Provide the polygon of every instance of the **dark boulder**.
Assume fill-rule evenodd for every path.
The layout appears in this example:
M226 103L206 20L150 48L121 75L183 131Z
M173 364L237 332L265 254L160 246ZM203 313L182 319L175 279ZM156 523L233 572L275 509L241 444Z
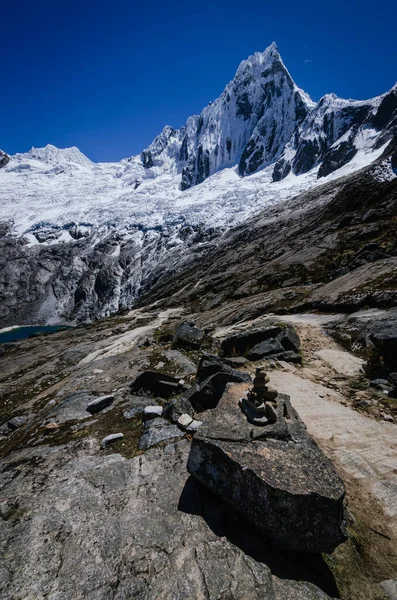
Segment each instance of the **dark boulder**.
M247 358L241 357L225 357L222 359L225 364L234 368L239 368L243 366L249 362Z
M281 333L282 329L279 325L271 325L267 327L259 329L255 329L235 334L224 339L221 344L221 354L226 357L245 355L251 348L260 343L269 339L277 337Z
M87 404L86 410L91 414L95 414L100 412L111 405L114 401L114 395L107 395L95 399L91 401Z
M182 322L178 327L175 333L173 340L173 345L175 348L198 349L201 345L204 338L204 332L197 327L191 322Z
M184 391L185 387L180 381L180 380L164 373L153 371L144 371L138 375L130 387L132 393L145 392L166 399L173 395L179 394Z
M375 347L382 357L388 371L391 372L397 371L397 319L390 322L382 322L380 327L371 332L370 338Z
M226 364L224 360L216 355L208 354L203 354L200 359L197 370L196 378L196 382L200 384L210 376L221 372L230 375L230 381L251 381L249 376Z
M233 335L223 340L221 346L221 352L224 357L237 356L245 355L249 360L259 360L266 357L295 362L300 362L300 358L298 354L300 347L300 340L298 335L294 328L290 325L285 325L272 324L263 328L251 330Z
M286 325L288 326L283 327L281 333L277 337L286 351L293 351L298 353L300 349L300 340L299 336L296 331L291 325Z
M344 486L332 465L307 433L297 414L290 405L288 397L280 394L277 400L278 419L276 424L261 427L250 424L238 405L239 400L247 389L246 384L228 386L217 407L203 423L192 442L188 463L189 473L244 515L269 539L285 549L300 551L332 553L335 548L346 539L344 524ZM280 419L280 412L288 417Z
M271 338L260 343L254 346L254 347L248 354L248 359L254 361L259 360L270 355L283 353L284 349L280 341L276 338Z
M22 415L23 416L18 416L14 417L7 422L7 427L12 431L13 431L19 428L26 423L27 419L27 417Z

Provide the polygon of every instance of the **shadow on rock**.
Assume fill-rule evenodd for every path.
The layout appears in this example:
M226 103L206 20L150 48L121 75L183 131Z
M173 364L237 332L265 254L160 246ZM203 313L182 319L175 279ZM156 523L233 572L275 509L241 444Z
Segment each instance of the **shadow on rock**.
M191 476L187 480L179 500L178 509L182 512L202 517L216 536L225 537L247 555L259 562L266 564L271 570L272 574L282 579L286 579L311 582L320 588L331 597L339 597L339 593L333 576L321 554L302 553L282 550L266 539L263 533L255 529L246 519Z

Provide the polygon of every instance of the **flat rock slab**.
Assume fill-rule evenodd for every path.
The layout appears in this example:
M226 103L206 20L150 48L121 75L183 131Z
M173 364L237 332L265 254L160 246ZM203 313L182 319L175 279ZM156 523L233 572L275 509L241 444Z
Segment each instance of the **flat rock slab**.
M293 410L285 421L289 436L280 437L276 436L265 439L255 439L258 431L262 432L268 428L250 425L236 403L243 392L244 384L236 385L230 384L216 408L200 428L193 440L188 462L188 471L244 515L273 541L284 548L292 550L330 553L346 539L343 523L343 513L344 487L333 466L306 432L303 424Z
M10 518L4 518L0 531L0 546L4 548L0 581L2 600L25 598L60 600L86 599L91 600L200 600L329 600L334 594L327 595L314 585L289 580L304 578L297 573L286 580L278 580L260 558L256 560L227 538L229 524L216 498L203 496L196 485L191 494L186 494L186 463L190 444L182 439L178 443L155 449L128 460L116 453L88 455L69 446L55 447L41 446L9 456L3 463L2 508L9 506L15 514ZM217 535L202 517L203 507L215 517L221 529ZM32 469L33 460L40 466ZM307 587L311 594L302 595ZM181 496L187 497L183 504Z
M175 425L170 424L165 419L159 418L155 418L145 423L142 435L139 442L139 450L146 450L160 443L161 442L175 440L183 436L185 434Z
M89 416L86 409L88 404L93 401L98 400L90 390L81 390L69 395L58 404L49 412L49 416L52 422L61 423L73 420L78 420L85 419Z
M150 405L145 407L143 412L144 414L144 418L149 419L155 418L157 417L161 417L163 413L163 407L158 405Z
M349 353L338 349L321 349L315 353L331 366L336 371L341 374L351 377L359 376L362 372L365 362L364 360Z

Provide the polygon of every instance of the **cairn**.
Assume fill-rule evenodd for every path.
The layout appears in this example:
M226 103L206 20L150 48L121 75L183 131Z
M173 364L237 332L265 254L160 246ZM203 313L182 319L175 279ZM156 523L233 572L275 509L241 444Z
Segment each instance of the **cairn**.
M248 421L256 425L266 425L276 423L277 419L277 412L276 412L278 392L269 386L269 378L266 374L263 367L256 369L256 374L253 382L253 386L239 402L240 407L247 417Z

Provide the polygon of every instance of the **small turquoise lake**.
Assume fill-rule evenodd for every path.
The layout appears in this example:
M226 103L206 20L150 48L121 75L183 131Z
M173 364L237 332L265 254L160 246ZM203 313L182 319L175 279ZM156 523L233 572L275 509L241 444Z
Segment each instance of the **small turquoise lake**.
M72 328L64 325L50 325L48 326L23 326L10 329L4 331L0 331L0 344L12 342L21 340L29 337L35 334L42 333L47 333L54 332L62 330L70 329Z

